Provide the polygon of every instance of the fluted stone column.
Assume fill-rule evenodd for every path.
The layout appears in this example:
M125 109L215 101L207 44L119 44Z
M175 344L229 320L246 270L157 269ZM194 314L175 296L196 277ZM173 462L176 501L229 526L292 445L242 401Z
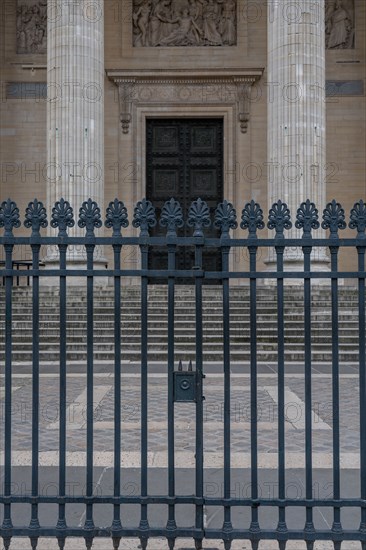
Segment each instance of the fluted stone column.
M268 200L270 206L279 199L287 203L292 214L293 228L285 234L294 237L301 236L301 232L294 228L296 212L300 204L308 198L315 203L319 211L319 222L326 203L325 161L325 53L324 0L269 0L268 5ZM321 249L313 252L313 270L326 270L328 265L325 251ZM285 257L285 269L293 269L302 258L301 250L287 250ZM312 234L315 236L324 236L323 230L319 229ZM273 254L269 259L269 263L274 260Z
M74 210L76 225L68 232L72 236L85 235L85 230L77 227L78 211L83 201L90 197L98 203L103 213L104 188L104 0L74 0L70 2L60 2L56 0L48 0L48 45L47 68L48 94L48 161L47 184L47 206L50 213L54 203L62 197L69 201ZM68 261L75 263L84 263L85 255L83 248L68 251ZM51 263L58 260L57 250L49 250L45 261ZM54 234L54 230L50 229L50 234Z

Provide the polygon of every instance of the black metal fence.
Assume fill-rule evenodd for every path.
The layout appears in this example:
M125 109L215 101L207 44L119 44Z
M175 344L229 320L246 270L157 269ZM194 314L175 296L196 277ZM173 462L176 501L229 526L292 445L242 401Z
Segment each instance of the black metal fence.
M340 238L339 231L346 228L345 213L340 204L333 200L325 207L321 222L315 205L308 200L300 205L293 224L302 231L302 238L285 238L285 233L292 225L289 208L279 200L269 211L267 227L276 232L273 238L258 235L265 227L263 211L253 200L242 209L240 228L247 231L247 236L231 238L229 231L238 228L237 214L232 204L226 201L218 205L212 221L207 204L199 199L193 202L184 222L181 206L173 199L167 202L161 212L159 223L168 230L165 237L149 237L149 231L157 222L154 206L146 198L136 204L131 225L141 230L139 236L123 236L121 230L129 225L127 211L123 203L116 199L107 207L105 225L113 231L110 237L97 237L94 231L102 226L101 212L97 204L90 199L80 207L78 225L87 231L83 237L70 237L67 230L75 225L73 208L62 198L52 209L51 226L59 231L57 236L41 236L41 229L47 227L47 213L42 204L35 199L26 210L24 225L32 231L31 236L16 237L13 231L21 225L18 207L9 199L0 205L0 226L5 230L0 242L5 252L5 266L0 268L0 276L5 282L5 354L4 480L0 503L3 507L3 519L0 532L7 550L14 536L30 537L32 548L37 548L38 537L55 537L61 550L67 537L84 537L86 547L91 548L94 537L110 537L116 550L124 537L138 537L144 550L150 537L165 537L171 549L178 537L193 538L198 550L204 539L222 539L227 550L234 539L248 539L256 550L261 540L275 540L283 550L289 540L306 541L307 549L312 549L316 540L333 540L335 549L347 548L347 541L361 541L362 550L366 550L366 375L365 352L365 295L366 205L362 200L355 204L350 213L349 227L358 231L354 238ZM14 266L13 250L16 245L31 247L33 264L27 274L32 278L33 350L29 360L32 367L32 490L30 495L12 495L12 401L13 279L21 273ZM95 277L112 277L114 288L115 342L114 380L114 469L113 496L98 496L93 493L93 289ZM66 390L68 382L66 353L67 345L67 279L85 276L87 297L87 418L86 495L68 495L66 491ZM313 491L311 313L312 282L314 278L328 280L331 287L332 341L331 379L332 383L333 477L333 498L315 498ZM210 279L222 281L224 408L224 493L222 498L209 496L204 492L203 373L203 347L202 284ZM351 498L341 498L340 415L339 400L340 384L338 348L338 287L340 278L352 279L358 287L360 438L360 493ZM236 278L249 280L251 330L250 341L251 495L245 498L231 496L232 462L230 405L231 387L230 342L230 280ZM257 290L258 281L269 278L276 281L277 303L278 375L278 425L275 431L278 443L278 496L263 499L259 492L258 436ZM292 278L303 280L305 361L303 367L305 387L305 464L306 498L288 498L286 491L284 313L285 280ZM121 367L124 346L121 340L121 288L125 277L139 277L141 285L141 360L140 369L141 391L141 495L125 496L121 493ZM168 395L168 494L150 495L148 489L148 385L149 375L148 352L148 280L166 278L168 287L168 352L167 373ZM57 496L39 495L39 410L40 372L39 349L40 281L43 277L54 278L59 288L59 402L59 491ZM174 316L175 280L179 277L190 278L195 289L196 368L187 372L174 368ZM189 496L176 493L174 404L182 401L195 403L195 493ZM202 247L220 249L222 257L222 272L205 272L202 268ZM269 247L275 251L277 266L272 272L257 271L257 252L260 247ZM155 246L166 246L168 253L168 264L164 270L148 270L149 251ZM175 270L176 247L194 246L195 260L191 270ZM312 271L312 252L317 247L328 248L330 256L330 270L322 273ZM40 268L40 250L42 245L58 247L60 265L46 270ZM74 245L86 247L86 269L75 269L66 263L68 247ZM85 524L81 527L69 527L66 522L66 507L76 503L86 507ZM94 252L97 245L112 247L114 256L113 268L101 269L94 265ZM338 269L339 251L344 248L355 249L358 259L358 270L345 272ZM140 269L125 269L120 260L123 246L133 246L141 251ZM233 249L248 250L250 269L236 272L229 269L229 256ZM287 247L300 249L303 259L303 271L284 271L284 256ZM57 526L40 526L39 508L40 504L56 504L58 508ZM218 507L223 510L224 519L221 529L208 528L204 522L204 507ZM328 530L315 529L314 512L317 508L333 508L333 526ZM195 506L195 522L193 527L181 527L176 520L177 505ZM156 528L149 520L149 509L155 505L167 505L168 521L164 528ZM361 515L360 527L350 531L342 527L342 511L346 508L355 508ZM96 504L114 506L109 528L96 524L93 511ZM275 529L261 528L258 510L270 507L278 511L278 521ZM141 521L133 527L125 527L121 505L139 505ZM14 525L13 505L26 503L31 509L30 525ZM304 509L304 527L295 530L287 522L287 511L291 506ZM233 526L232 515L234 506L251 510L251 522L238 528ZM221 238L205 238L204 231L212 222L220 230ZM176 231L185 222L192 228L192 237L177 237ZM312 238L312 231L320 227L330 232L327 238Z

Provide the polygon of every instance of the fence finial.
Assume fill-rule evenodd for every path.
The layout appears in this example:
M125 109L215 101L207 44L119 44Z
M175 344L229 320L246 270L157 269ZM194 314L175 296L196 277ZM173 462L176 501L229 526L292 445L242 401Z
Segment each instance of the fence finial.
M193 201L189 209L188 216L187 225L190 227L194 227L193 237L204 237L203 228L207 228L211 226L210 212L209 208L206 202L199 198L195 201Z
M338 238L338 230L342 230L346 228L345 216L345 212L340 203L333 199L332 201L327 204L323 212L323 221L321 225L322 229L329 229L331 238Z
M161 214L160 221L160 225L167 228L167 235L172 236L176 236L176 228L180 228L184 226L182 207L181 209L180 203L173 198L169 199L171 200L165 202Z
M73 212L73 209L68 201L64 201L66 200L62 198L56 202L52 210L51 220L50 225L54 228L59 228L59 236L67 236L67 228L72 228L75 224Z
M29 202L25 212L25 217L24 226L27 228L32 228L32 236L40 236L40 227L44 228L48 226L47 213L43 203L39 201L35 198L32 202Z
M0 226L5 228L4 236L9 237L13 236L13 228L19 228L21 224L19 217L19 210L15 202L10 199L3 201L0 207Z
M155 209L151 202L144 198L137 203L134 209L134 218L132 224L135 228L140 227L141 232L141 236L149 236L149 228L155 227L157 223Z
M85 200L79 210L79 217L78 226L81 228L86 228L86 237L94 237L94 229L102 226L101 214L100 209L97 203L90 198L86 202Z
M236 220L237 218L236 211L232 204L225 199L223 202L219 204L217 208L215 213L215 217L214 226L221 230L221 235L225 237L229 237L229 229L236 229L238 225Z
M366 237L365 233L366 229L366 205L363 200L359 200L361 201L356 202L350 212L350 218L349 227L352 229L357 229L358 233L357 238L364 238Z
M314 203L308 199L301 204L297 211L295 226L298 229L303 229L303 237L311 237L311 233L312 229L317 229L321 226L318 220L318 211Z
M263 211L259 204L252 200L250 202L246 203L242 211L241 221L240 226L243 229L249 229L249 237L256 238L257 236L256 234L258 229L263 229L265 226L263 219Z
M291 216L290 211L286 203L282 202L283 201L279 200L273 204L269 211L268 221L267 226L270 230L275 229L276 233L276 238L284 238L284 230L288 230L292 228Z
M125 206L123 202L116 198L110 202L106 210L106 216L105 227L109 228L113 228L113 237L121 237L121 227L125 228L129 225L127 208Z

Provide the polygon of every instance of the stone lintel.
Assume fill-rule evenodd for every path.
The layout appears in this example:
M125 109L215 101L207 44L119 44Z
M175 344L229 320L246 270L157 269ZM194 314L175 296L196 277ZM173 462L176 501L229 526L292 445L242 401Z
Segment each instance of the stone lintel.
M123 133L128 134L132 116L132 104L140 103L140 96L137 92L139 87L149 86L166 86L178 88L201 85L210 87L220 85L232 87L234 97L230 99L232 103L236 103L238 107L238 120L242 134L247 132L250 115L250 96L251 86L260 79L264 71L263 67L252 69L228 69L199 71L195 70L167 70L145 71L107 70L106 75L119 87L120 119ZM207 103L224 101L228 102L228 97L224 100L222 95L218 91L211 90L206 99ZM174 99L163 98L169 103L174 103ZM186 102L188 106L193 100L187 97ZM179 103L185 98L179 95Z

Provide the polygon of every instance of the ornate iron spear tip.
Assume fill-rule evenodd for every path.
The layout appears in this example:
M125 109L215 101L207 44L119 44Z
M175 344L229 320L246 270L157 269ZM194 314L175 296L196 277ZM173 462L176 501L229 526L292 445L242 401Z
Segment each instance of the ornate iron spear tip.
M5 231L4 235L10 237L8 236L13 236L13 228L19 228L21 224L19 214L19 210L16 203L9 198L5 201L3 201L0 207L0 227L4 227Z
M73 210L69 202L62 198L56 202L52 210L51 220L50 225L54 228L59 228L59 236L67 236L67 228L72 228L75 224Z
M129 225L127 208L125 206L123 202L116 198L110 202L106 210L106 217L105 226L108 228L113 228L113 236L117 237L121 236L121 227L125 228Z
M140 236L149 236L149 228L155 227L157 223L155 209L151 202L144 198L137 203L134 209L134 218L132 223L133 227L138 228L139 226L141 231Z
M182 207L181 209L180 203L173 198L172 197L169 201L165 202L161 214L160 221L160 225L167 228L167 234L171 236L176 236L176 228L180 228L184 226Z
M263 229L265 226L263 219L263 211L259 204L252 200L246 204L242 212L240 227L243 229L249 229L249 237L257 237L257 229Z
M101 214L100 209L97 203L90 198L86 202L85 200L79 210L79 217L78 226L81 228L86 228L86 237L93 237L95 228L100 228L102 225Z
M342 230L346 228L345 216L345 212L340 203L333 199L332 201L327 204L323 212L323 221L321 225L322 229L329 229L330 231L331 237L338 237L338 230Z
M194 228L194 237L204 237L203 228L207 228L211 226L210 212L209 208L206 202L199 198L192 203L189 209L188 216L187 225Z
M356 202L350 212L350 218L349 227L352 229L357 229L358 233L357 238L366 238L365 232L366 228L366 205L363 200L359 200L361 201Z
M279 200L273 204L269 211L268 221L267 226L270 229L275 229L277 239L278 237L283 238L284 236L284 230L288 230L292 228L291 216L290 211L286 203Z
M25 217L24 226L28 228L32 228L32 236L39 236L40 232L40 228L46 228L48 225L47 217L47 213L43 203L39 201L35 198L32 202L29 203L26 209L25 213Z
M321 226L318 220L318 211L314 203L308 199L301 204L297 211L295 227L299 229L303 228L303 237L311 237L311 233L312 229L317 229Z
M232 204L225 199L223 202L219 204L217 208L215 213L215 217L214 226L221 230L221 235L227 237L229 236L229 229L236 229L238 225L236 220L237 218L236 211Z

